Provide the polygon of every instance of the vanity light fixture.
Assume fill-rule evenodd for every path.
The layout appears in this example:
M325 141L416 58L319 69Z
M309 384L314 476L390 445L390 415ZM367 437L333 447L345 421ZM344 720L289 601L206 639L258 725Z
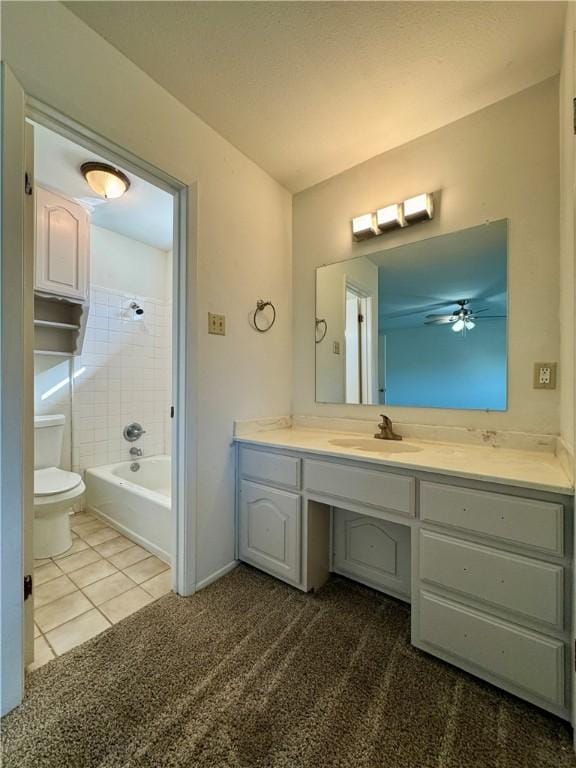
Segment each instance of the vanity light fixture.
M400 227L405 227L407 224L404 215L402 204L392 204L380 209L376 210L376 219L378 230L381 232Z
M129 188L131 183L128 177L120 170L108 164L99 162L86 162L81 165L80 170L86 181L92 190L100 196L106 199L113 199L121 197Z
M399 203L391 204L379 209L374 213L363 214L352 219L352 232L353 240L357 242L372 238L393 229L402 228L419 221L432 219L434 215L434 199L432 193L422 193Z
M423 193L403 201L403 211L406 222L411 223L427 219L433 219L434 211L433 195L430 193Z
M356 217L352 219L352 234L355 241L360 241L372 238L380 234L375 222L375 217L373 213L368 213Z

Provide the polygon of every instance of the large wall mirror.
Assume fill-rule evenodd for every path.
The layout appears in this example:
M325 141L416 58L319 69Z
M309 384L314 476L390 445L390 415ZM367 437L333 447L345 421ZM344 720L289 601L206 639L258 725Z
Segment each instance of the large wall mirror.
M317 268L316 274L316 400L320 402L505 411L507 403L507 220L502 220Z

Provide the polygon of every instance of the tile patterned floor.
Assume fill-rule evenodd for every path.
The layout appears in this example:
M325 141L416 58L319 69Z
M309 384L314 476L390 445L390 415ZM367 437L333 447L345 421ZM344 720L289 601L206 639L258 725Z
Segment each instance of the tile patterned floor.
M35 659L27 671L31 671L93 637L171 590L171 571L168 565L90 513L78 513L71 518L73 541L72 547L59 557L35 561L34 576L35 603L34 608L35 633L34 646Z

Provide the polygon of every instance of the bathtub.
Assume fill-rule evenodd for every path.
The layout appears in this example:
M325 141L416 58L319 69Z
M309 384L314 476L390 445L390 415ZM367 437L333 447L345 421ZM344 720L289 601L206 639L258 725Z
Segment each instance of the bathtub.
M153 553L166 562L171 563L172 539L173 528L171 510L171 461L169 455L138 459L140 469L134 472L130 470L131 461L97 467L85 470L86 500L87 508L115 528Z

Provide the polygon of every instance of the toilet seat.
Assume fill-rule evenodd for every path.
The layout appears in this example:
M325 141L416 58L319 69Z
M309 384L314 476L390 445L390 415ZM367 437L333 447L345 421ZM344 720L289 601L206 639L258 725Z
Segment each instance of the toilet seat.
M79 474L63 470L56 467L47 468L35 470L34 475L34 495L42 497L65 493L74 489L83 481Z
M50 511L63 507L75 512L75 501L85 493L85 485L80 475L54 467L34 470L34 507L37 513L43 510Z

